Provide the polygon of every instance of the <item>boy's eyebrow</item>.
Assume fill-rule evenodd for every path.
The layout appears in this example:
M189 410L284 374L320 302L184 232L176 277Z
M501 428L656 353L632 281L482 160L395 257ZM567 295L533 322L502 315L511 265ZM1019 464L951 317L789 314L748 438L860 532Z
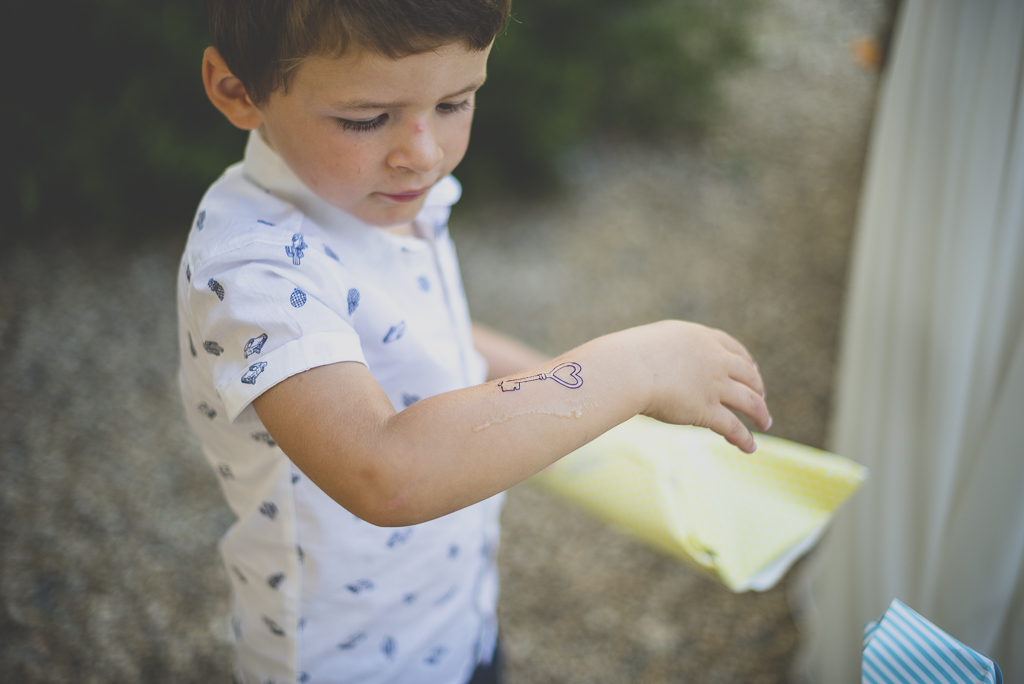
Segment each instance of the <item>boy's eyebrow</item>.
M329 103L331 107L346 110L362 110L381 109L400 108L408 105L406 102L377 102L365 100L353 100L349 101L341 101ZM478 90L486 80L486 76L484 78L467 86L456 92L447 95L440 99L445 100Z

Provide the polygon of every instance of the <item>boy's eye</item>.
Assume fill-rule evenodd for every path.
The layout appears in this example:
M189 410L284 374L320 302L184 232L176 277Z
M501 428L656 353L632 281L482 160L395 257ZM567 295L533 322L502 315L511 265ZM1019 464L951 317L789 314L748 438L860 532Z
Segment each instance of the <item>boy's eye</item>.
M442 103L437 106L437 109L442 113L452 113L470 110L473 108L473 102L469 99L467 99L457 103Z
M386 121L388 114L382 114L372 119L366 120L350 120L338 118L336 120L344 130L360 131L368 131L376 129Z

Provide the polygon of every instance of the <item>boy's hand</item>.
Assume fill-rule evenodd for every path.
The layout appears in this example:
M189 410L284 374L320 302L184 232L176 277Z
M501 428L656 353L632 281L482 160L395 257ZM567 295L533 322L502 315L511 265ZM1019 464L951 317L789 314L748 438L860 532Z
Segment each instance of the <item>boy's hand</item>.
M764 386L756 365L748 351L736 340L724 332L697 324L680 321L663 321L631 330L637 337L639 358L645 361L650 373L649 403L643 413L664 422L678 424L691 424L708 428L722 435L731 443L751 454L756 448L752 434L733 412L747 416L759 429L768 430L773 423L764 399Z

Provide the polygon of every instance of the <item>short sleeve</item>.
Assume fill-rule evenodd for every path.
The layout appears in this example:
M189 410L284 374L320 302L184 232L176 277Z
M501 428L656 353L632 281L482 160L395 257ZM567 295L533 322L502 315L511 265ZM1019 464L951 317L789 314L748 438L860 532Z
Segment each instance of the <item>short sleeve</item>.
M276 383L313 367L346 361L366 362L357 333L351 323L350 292L355 289L352 275L323 248L316 237L296 233L274 240L265 235L224 252L195 267L189 282L186 306L190 316L190 333L199 355L205 360L212 384L226 407L229 420L233 421L250 402Z

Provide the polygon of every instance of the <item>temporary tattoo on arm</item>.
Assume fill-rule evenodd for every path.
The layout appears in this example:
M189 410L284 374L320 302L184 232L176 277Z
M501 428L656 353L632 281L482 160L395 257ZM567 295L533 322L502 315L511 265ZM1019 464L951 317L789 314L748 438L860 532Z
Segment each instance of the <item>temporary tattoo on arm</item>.
M507 392L519 390L522 383L538 380L552 380L569 389L576 389L582 386L583 380L580 375L581 367L577 362L566 362L555 367L550 372L519 378L513 378L501 381L499 385L503 392Z

